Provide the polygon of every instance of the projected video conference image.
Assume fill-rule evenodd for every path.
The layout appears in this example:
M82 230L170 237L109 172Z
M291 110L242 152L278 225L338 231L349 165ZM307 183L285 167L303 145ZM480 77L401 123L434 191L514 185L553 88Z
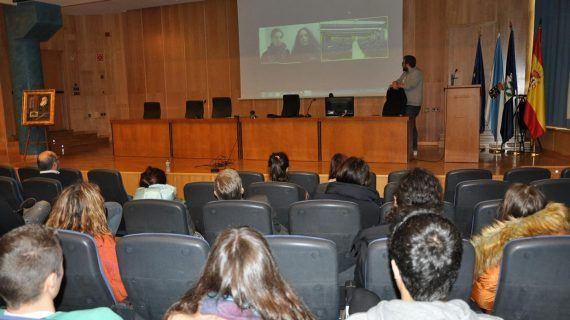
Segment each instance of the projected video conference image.
M280 98L285 94L298 94L302 97L325 97L332 93L336 96L384 96L391 83L402 74L402 23L403 1L397 0L238 0L238 14L240 61L241 97L245 99L273 99Z
M372 17L370 18L335 20L312 23L265 27L259 28L259 52L260 62L264 64L278 64L312 62L325 62L345 60L355 60L381 58L389 58L389 52L388 37L389 39L388 17Z

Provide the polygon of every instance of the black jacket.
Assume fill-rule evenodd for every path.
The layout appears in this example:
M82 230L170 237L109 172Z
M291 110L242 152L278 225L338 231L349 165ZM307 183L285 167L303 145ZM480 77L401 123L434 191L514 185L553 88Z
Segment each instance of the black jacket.
M380 207L383 203L383 199L379 195L377 191L369 187L354 184L338 182L332 182L327 184L326 188L323 193L317 193L314 198L317 199L330 199L354 202L359 206L361 217L361 224L362 228L367 228L376 224L379 222L380 211Z
M400 116L406 114L406 108L407 98L405 92L403 88L397 89L389 88L387 92L386 99L382 112L382 116Z
M48 178L58 180L61 184L63 189L73 184L78 181L66 179L66 177L64 175L55 173L53 172L47 172L49 173L44 173L39 175L39 177L46 178Z

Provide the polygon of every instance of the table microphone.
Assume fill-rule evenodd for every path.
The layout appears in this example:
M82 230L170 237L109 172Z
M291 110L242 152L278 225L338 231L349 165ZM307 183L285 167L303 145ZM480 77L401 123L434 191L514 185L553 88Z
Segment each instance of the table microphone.
M258 117L255 112L254 110L251 110L249 114L249 117L250 119L254 119L258 118Z
M312 98L308 107L306 113L305 117L311 117L311 114L309 112L312 104L316 99L317 98Z

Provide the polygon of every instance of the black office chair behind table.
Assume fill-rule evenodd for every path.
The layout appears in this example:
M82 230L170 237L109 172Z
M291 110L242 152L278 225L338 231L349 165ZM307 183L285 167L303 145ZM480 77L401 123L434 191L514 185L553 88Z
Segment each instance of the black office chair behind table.
M300 111L300 96L297 94L285 94L287 95L283 95L283 105L282 110L281 117L299 117Z
M161 111L160 102L145 102L144 105L144 110L143 119L160 119L161 117Z
M232 116L232 105L231 98L227 97L216 97L212 98L212 118L228 118Z
M188 119L203 119L204 117L204 101L202 100L187 100L186 103L186 109L185 118Z

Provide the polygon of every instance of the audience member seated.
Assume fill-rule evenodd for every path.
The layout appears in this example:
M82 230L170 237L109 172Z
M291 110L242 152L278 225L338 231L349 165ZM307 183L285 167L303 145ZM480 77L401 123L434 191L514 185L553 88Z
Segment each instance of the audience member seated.
M164 318L170 320L199 319L315 319L308 309L286 281L281 277L267 243L261 234L249 227L226 229L218 236L211 250L198 283L170 308Z
M275 152L270 155L268 162L268 169L269 173L270 181L281 182L288 182L289 180L288 174L289 162L288 156L283 152Z
M364 267L367 255L368 244L374 240L389 237L393 226L405 218L410 212L422 209L441 214L443 210L442 189L440 182L430 171L422 168L416 168L411 170L404 176L400 180L393 199L384 199L393 201L393 206L391 211L386 218L390 223L384 224L361 230L354 239L352 252L357 258L355 273L355 280L358 285L363 285L364 277Z
M328 184L328 183L337 181L336 180L336 179L338 172L342 166L344 162L348 157L345 155L341 153L338 153L334 154L330 161L328 178L328 182L326 183L321 183L317 188L316 193L324 193Z
M102 263L104 272L111 285L115 299L120 302L124 300L127 296L119 271L117 257L115 249L116 243L114 236L108 226L105 214L104 200L99 190L95 185L86 182L82 182L73 185L64 190L56 202L51 213L46 225L53 228L69 230L86 233L92 236L96 242L98 253Z
M56 312L53 300L58 294L64 273L63 264L63 253L56 232L52 229L36 225L26 225L13 230L0 239L0 296L7 304L7 310L0 309L0 318L17 317L17 319L83 319L87 320L94 319L122 319L108 308L100 308L67 312Z
M77 181L68 181L64 176L60 174L59 169L59 160L57 156L54 152L50 151L44 151L39 154L37 158L37 164L40 171L40 177L49 178L54 179L59 181L64 189Z
M330 199L348 201L353 202L358 204L360 209L362 226L366 228L371 226L378 222L380 211L380 207L383 203L383 200L375 189L368 187L371 173L368 164L362 159L355 157L349 157L343 164L339 170L336 177L336 181L328 184L324 192L315 194L315 199Z
M436 213L428 213L416 214L412 213L397 225L390 239L388 250L395 282L400 292L401 300L381 301L366 312L351 314L348 320L371 319L499 319L491 316L475 314L470 308L467 303L461 300L455 300L447 301L448 294L457 278L462 256L462 241L459 231L450 221ZM356 294L353 298L351 309L368 309L355 306L359 302ZM356 289L356 291L365 291L365 289Z
M242 185L242 181L237 171L232 169L225 169L216 176L214 183L214 197L219 200L242 200L244 197L244 189ZM271 213L274 230L277 233L286 234L288 233L286 228L280 224L277 218L276 212L273 209ZM255 195L248 198L248 200L263 202L270 205L266 195Z
M566 206L559 203L549 203L545 208L546 198L536 187L520 184L513 184L506 192L500 214L500 221L483 229L480 235L473 237L472 241L476 254L475 281L472 291L472 298L482 310L492 311L497 287L504 246L510 241L519 238L546 235L555 235L568 234L570 230L570 217Z
M141 173L139 183L139 188L137 189L133 198L134 200L145 199L174 200L176 199L176 187L167 184L167 178L165 172L161 169L149 166L145 171Z

